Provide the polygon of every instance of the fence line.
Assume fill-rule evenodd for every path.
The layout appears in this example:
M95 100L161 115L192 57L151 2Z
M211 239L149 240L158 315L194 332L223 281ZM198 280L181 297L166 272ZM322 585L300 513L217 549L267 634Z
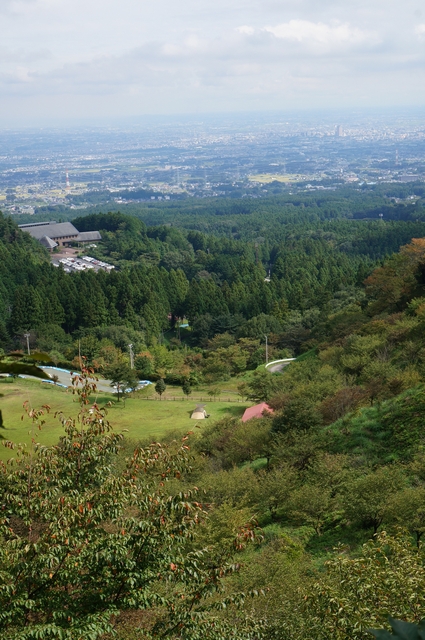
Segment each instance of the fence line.
M211 397L206 398L200 397L201 398L191 397L186 400L185 398L172 396L159 398L160 397L151 396L153 397L141 397L140 399L146 400L157 401L181 401L190 403L191 402L218 402L241 403L246 401L238 398L228 398L216 397L212 399Z

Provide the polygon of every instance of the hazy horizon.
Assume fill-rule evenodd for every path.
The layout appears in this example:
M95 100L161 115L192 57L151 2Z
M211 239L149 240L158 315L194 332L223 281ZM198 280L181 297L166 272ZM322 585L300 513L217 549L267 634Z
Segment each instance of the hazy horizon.
M216 0L213 6L205 0L188 0L178 4L165 0L147 4L126 0L117 3L106 0L74 0L73 4L60 0L0 0L2 43L0 50L0 126L35 126L45 122L57 123L138 117L151 114L164 115L333 109L420 107L425 106L425 11L419 0L407 0L402 5L396 0L359 0L355 1L325 0L319 5L311 0L288 0L283 8L277 0L234 0L229 7L224 0Z
M218 111L214 112L156 114L152 113L124 116L79 116L64 118L60 116L34 118L30 121L17 120L5 122L0 118L0 132L50 131L97 130L101 131L112 130L176 129L190 126L195 131L198 127L215 128L234 127L238 130L267 125L288 125L293 128L298 126L304 128L326 126L330 127L338 125L349 126L363 126L367 123L381 127L385 125L392 126L405 124L407 127L422 123L425 115L425 106L403 106L399 107L348 108L275 110Z

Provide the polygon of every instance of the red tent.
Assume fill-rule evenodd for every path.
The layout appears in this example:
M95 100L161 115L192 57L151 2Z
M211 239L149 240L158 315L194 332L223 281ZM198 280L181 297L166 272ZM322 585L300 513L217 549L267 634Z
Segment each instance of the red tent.
M255 405L246 409L242 417L242 421L245 422L253 418L262 418L264 412L274 413L273 409L266 403L264 402L257 405Z

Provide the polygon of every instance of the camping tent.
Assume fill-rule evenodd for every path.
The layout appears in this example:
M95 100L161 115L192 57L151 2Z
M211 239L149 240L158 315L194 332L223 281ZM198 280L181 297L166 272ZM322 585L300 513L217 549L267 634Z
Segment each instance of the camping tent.
M205 409L205 405L198 404L192 413L191 418L194 419L204 419L208 417L207 413Z
M253 406L246 409L241 419L244 423L245 422L253 418L263 418L264 412L269 413L273 413L273 409L266 403L264 402Z

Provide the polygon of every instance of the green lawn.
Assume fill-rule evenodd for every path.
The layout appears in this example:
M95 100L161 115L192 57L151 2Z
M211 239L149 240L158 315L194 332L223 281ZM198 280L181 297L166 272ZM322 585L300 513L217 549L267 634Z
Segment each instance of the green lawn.
M48 445L56 443L62 432L62 427L52 414L57 411L62 411L67 415L75 416L79 408L72 393L62 388L34 381L21 379L13 382L0 381L0 405L6 430L2 430L1 434L7 439L15 443L30 443L32 435L36 441ZM101 406L111 400L115 403L108 409L108 418L116 430L128 429L127 437L135 440L149 438L159 439L169 432L177 430L182 432L193 429L197 423L190 418L191 412L200 399L200 392L195 392L189 400L181 399L181 395L176 393L176 400L161 400L147 399L145 395L138 394L118 403L112 394L99 393L96 399ZM239 417L250 403L234 402L205 402L210 418L200 424L208 424L227 415ZM36 430L33 434L31 421L26 417L22 421L23 404L27 400L34 409L46 404L50 405L52 410L46 417L46 422L41 431ZM10 458L10 450L0 446L0 459ZM172 389L167 388L167 395L173 398Z
M246 380L238 376L227 381L222 381L209 385L205 383L196 388L192 388L192 393L189 397L189 402L195 403L202 402L210 402L210 397L208 394L209 389L214 388L221 391L216 399L222 402L238 402L242 400L237 391L237 385ZM166 399L187 399L180 386L175 386L167 385L166 390L162 397ZM153 385L150 385L138 393L146 397L158 397L156 393Z

